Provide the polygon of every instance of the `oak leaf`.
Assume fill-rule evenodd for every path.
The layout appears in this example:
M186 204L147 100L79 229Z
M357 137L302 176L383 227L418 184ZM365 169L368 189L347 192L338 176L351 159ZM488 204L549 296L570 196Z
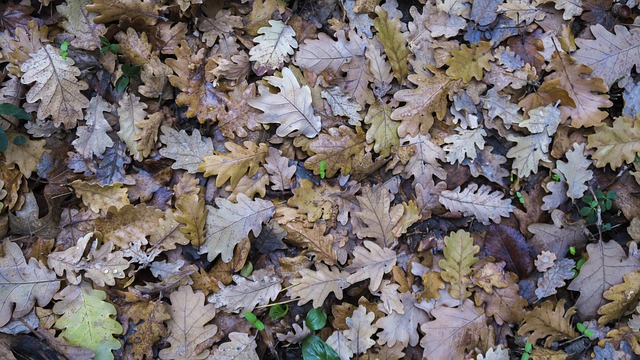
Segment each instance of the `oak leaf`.
M21 78L21 83L26 84L35 83L26 94L26 101L33 104L40 101L37 114L38 118L44 119L50 116L56 126L63 125L66 129L75 128L78 120L83 118L82 109L89 107L89 100L80 92L87 89L87 84L82 81L78 81L76 77L80 76L80 70L74 66L74 61L69 57L63 58L60 54L60 50L47 44L31 55L31 58L22 64L21 69L24 73Z
M273 148L269 148L269 156L266 157L264 167L269 175L270 182L272 183L271 189L276 191L281 190L287 190L291 188L293 179L292 179L297 169L295 165L289 165L289 159L283 156L280 150Z
M505 288L510 285L510 276L508 276L504 269L506 264L502 261L498 262L490 262L483 264L480 268L476 267L472 276L473 283L477 286L483 289L486 293L491 294L493 293L493 288Z
M308 221L313 222L317 221L318 219L329 220L335 217L333 194L339 194L341 190L339 187L333 187L326 183L321 184L318 188L310 181L306 179L300 179L298 187L292 189L294 196L288 199L287 203L291 206L297 208L299 213L306 214Z
M492 316L499 325L508 324L520 323L524 317L525 313L525 309L528 305L528 301L519 294L520 288L515 281L517 277L512 273L507 273L507 277L510 284L504 288L494 288L492 294L482 291L475 291L474 302L479 306L483 303L485 304L485 311L488 316Z
M346 318L346 324L349 328L343 332L347 340L350 340L351 348L350 348L353 354L362 354L376 343L371 337L377 332L378 328L376 325L372 324L375 318L375 314L372 312L367 312L367 310L364 306L360 305L357 309L355 309L352 315Z
M445 63L450 67L446 70L446 74L454 79L462 79L464 83L469 83L471 79L482 80L483 76L483 69L487 71L491 69L490 62L496 60L491 52L492 45L484 40L476 44L471 44L471 48L465 44L460 45L460 50L451 50L452 57Z
M332 177L336 175L339 170L342 175L348 175L360 169L363 165L365 154L366 136L360 127L357 127L355 132L349 127L342 125L336 128L329 128L326 133L322 133L315 139L311 140L308 146L308 151L313 155L305 161L305 168L314 171L314 174L319 174L319 166L320 162L325 161L325 171L326 177Z
M294 137L299 135L303 135L309 138L315 137L321 129L321 118L315 115L312 105L311 91L308 85L301 86L292 71L288 67L282 68L282 77L270 76L263 78L273 86L281 90L278 94L272 94L265 88L260 88L259 91L262 96L248 100L249 105L265 112L257 118L257 122L265 124L274 123L281 125L275 130L277 135L283 137Z
M468 349L474 349L488 334L485 313L479 308L475 307L470 300L466 300L459 308L440 307L433 310L432 315L437 319L420 325L422 332L426 334L419 343L424 348L423 357L436 360L456 358L454 359L463 359Z
M611 301L598 309L599 318L598 323L603 326L610 322L618 319L634 311L639 299L640 293L640 269L626 274L625 273L623 282L613 286L603 293L604 298ZM631 325L631 321L628 323Z
M240 311L241 313L250 312L258 305L264 305L275 299L278 295L281 289L281 285L282 280L275 276L269 275L264 271L255 271L249 279L238 275L233 276L234 285L226 286L221 286L221 290L213 295L209 296L208 300L217 308L222 308L228 312L236 312Z
M249 176L255 175L260 166L268 155L269 149L267 145L263 143L258 144L248 141L244 141L243 146L232 142L226 142L225 146L229 152L205 156L202 163L198 167L198 171L203 171L206 177L216 175L216 186L220 186L229 180L229 183L233 189L245 173Z
M218 11L214 17L204 17L197 19L199 20L197 26L202 34L202 39L208 47L213 47L219 37L223 37L226 35L232 34L235 28L240 28L243 26L242 17L231 14L231 10L223 9Z
M167 321L169 336L167 340L171 345L167 348L160 350L159 355L159 359L206 359L210 353L209 349L213 337L217 331L217 326L212 324L206 324L214 318L216 311L212 304L205 304L205 296L201 291L194 292L189 285L180 287L180 288L170 293L171 307L170 311L171 319Z
M376 327L383 329L378 335L378 344L382 345L393 346L400 343L404 348L409 345L416 346L420 339L418 331L418 327L429 320L429 315L423 310L417 307L417 302L414 296L410 293L404 292L399 295L404 310L402 314L394 312L377 320Z
M518 335L523 336L527 336L528 342L534 344L541 339L545 339L544 347L549 348L554 341L572 339L578 335L571 323L571 319L577 310L573 307L565 311L564 305L566 300L562 299L554 307L554 303L548 300L543 303L531 311L525 314L525 318L518 331Z
M573 271L575 264L574 260L565 258L558 261L550 268L545 271L542 277L538 279L537 287L535 293L538 299L539 300L557 293L557 289L565 286L566 285L565 281L572 279L575 275Z
M451 284L449 288L449 292L453 297L462 301L468 298L471 294L468 290L472 283L470 276L472 271L471 266L479 260L474 255L479 252L479 246L473 244L473 240L470 234L460 229L458 232L453 232L444 239L444 257L446 258L439 261L439 265L442 270L440 274L443 280Z
M118 42L118 53L128 62L134 65L142 65L148 63L152 56L152 47L148 40L146 33L142 32L140 35L134 28L128 27L125 33L123 30L115 34L114 37Z
M125 323L131 322L136 325L135 331L127 340L127 344L131 345L133 349L134 360L141 360L145 358L149 359L153 358L154 345L162 339L168 337L168 332L163 323L171 318L169 312L170 306L159 299L156 301L151 301L140 299L136 299L137 301L129 304L125 303L121 308L121 315Z
M128 248L130 243L139 242L142 246L148 243L147 237L154 233L164 215L164 213L158 209L144 204L134 205L126 205L114 212L110 212L104 217L97 218L94 223L95 231L99 231L103 236L103 241L113 241L115 245L124 249Z
M69 42L72 46L86 50L92 51L99 47L101 43L99 37L105 34L106 30L105 25L93 22L96 16L95 13L89 13L85 6L93 3L89 0L67 0L65 4L58 5L56 8L60 14L64 16L66 20L61 22L60 26L64 29L75 37Z
M337 86L330 88L321 91L321 96L326 100L330 107L334 116L343 116L349 118L348 123L351 125L357 126L361 124L361 117L358 112L362 110L361 105L349 98L350 97Z
M253 41L258 44L249 50L250 61L255 61L257 66L256 73L259 77L271 70L277 69L281 67L283 63L288 61L289 57L294 54L294 50L299 46L295 38L295 30L290 26L285 24L279 20L269 20L270 27L261 27L257 32L262 35L256 37Z
M27 262L18 244L5 239L2 243L4 256L0 257L0 276L3 280L0 284L0 325L5 326L12 318L17 319L30 313L36 303L41 307L47 306L60 286L60 281L56 277L54 272L48 269L41 263L33 257Z
M154 98L169 99L173 96L168 85L168 77L173 74L172 69L161 61L157 56L152 56L150 60L142 65L140 73L140 78L143 84L138 87L138 92L142 95L148 98Z
M579 248L586 244L588 240L585 234L586 227L584 220L580 220L574 223L570 221L562 211L554 209L551 213L553 224L537 223L528 226L528 230L534 235L530 242L535 249L537 253L544 251L549 251L557 255L558 259L563 259L571 246Z
M75 246L72 246L63 251L54 252L48 255L48 264L60 277L66 270L68 282L77 286L81 281L82 276L77 274L81 271L85 271L85 275L92 280L97 286L102 287L106 285L115 286L115 278L125 278L125 271L129 266L129 262L123 258L123 251L113 251L113 242L106 242L100 249L97 249L97 239L93 244L89 253L85 258L83 255L88 243L93 236L93 233L89 233L78 239Z
M32 173L37 170L37 166L46 150L43 146L47 145L45 140L33 140L27 136L14 133L8 133L8 147L4 153L6 164L10 166L16 165L22 174L27 178L31 177ZM18 142L18 137L21 137L27 140L22 143Z
M333 40L326 33L318 33L318 39L306 40L301 46L295 57L295 64L304 69L308 69L317 74L319 74L327 69L336 74L343 64L347 63L355 57L363 56L366 42L362 39L353 31L349 33L349 40L347 40L346 35L344 31L337 31L335 35L337 40Z
M442 180L446 179L447 173L438 162L446 160L446 154L443 149L432 142L430 134L424 135L419 134L416 136L407 136L401 140L401 144L405 147L415 148L415 154L411 156L402 171L402 176L406 178L414 177L412 184L413 186L428 184L434 176Z
M87 282L82 282L78 285L69 285L56 295L55 299L60 300L53 305L53 313L61 315L55 323L56 328L62 330L60 334L69 344L80 346L94 351L97 359L113 359L112 350L120 349L121 343L112 336L122 334L123 329L120 323L111 317L117 314L116 308L110 303L105 301L106 293L101 290L95 290Z
M635 119L628 117L616 117L611 127L607 126L603 126L597 127L595 133L588 136L588 147L596 149L592 156L595 162L596 167L600 168L604 167L608 164L614 170L621 166L623 162L631 163L640 152L640 120L640 115L636 115Z
M354 258L347 270L354 271L346 280L353 284L370 278L369 289L372 293L379 290L384 274L390 272L396 263L397 255L394 251L388 248L382 248L375 243L370 241L364 241L362 246L356 247L353 251Z
M586 144L573 144L573 149L566 152L567 162L559 160L555 163L557 168L564 176L568 185L567 196L574 201L581 198L589 187L585 184L593 178L593 171L587 169L593 163L585 157L584 153Z
M442 148L447 152L446 159L449 163L454 164L456 161L460 163L466 159L474 160L478 156L476 148L482 150L485 145L485 140L484 138L487 134L485 130L481 127L473 129L464 129L460 127L454 128L459 134L450 135L444 138L444 140L447 144Z
M571 117L571 126L578 128L583 126L587 127L600 125L603 120L608 117L608 113L598 108L610 108L613 104L605 94L608 90L608 86L604 84L603 80L599 78L589 76L592 72L590 68L584 65L577 64L575 59L564 53L555 52L551 61L547 67L547 71L555 71L546 78L551 80L556 79L560 79L560 86L567 91L569 96L574 100L576 106L560 106L562 117L564 121Z
M589 255L589 259L583 264L578 275L571 283L568 287L569 290L576 291L580 291L580 296L576 302L576 306L581 319L586 319L595 317L598 309L605 303L603 295L609 288L615 284L621 283L625 274L631 272L640 268L640 259L633 256L627 256L621 246L616 241L610 241L606 243L601 241L596 244L591 244L587 245L587 251Z
M399 137L404 137L409 134L415 136L419 133L426 134L433 124L434 120L432 115L434 112L439 120L443 119L447 110L447 97L453 86L453 80L438 71L434 77L428 77L423 74L410 74L407 79L418 87L411 89L404 89L397 91L394 95L394 99L400 102L405 102L405 105L394 110L391 114L391 119L401 122L398 131Z
M192 135L187 135L186 130L177 131L166 125L161 126L162 135L160 136L160 140L165 146L158 151L163 156L176 161L172 165L172 169L183 169L190 173L196 173L204 157L212 154L213 150L212 140L209 138L202 138L199 130L194 129Z
M515 208L511 203L510 199L502 199L503 194L497 191L492 193L490 187L483 185L478 189L478 185L472 182L465 190L461 191L459 187L452 191L448 190L442 191L439 196L439 201L450 211L460 211L466 216L474 215L480 222L487 225L492 221L499 224L501 217L507 217Z
M160 7L148 2L137 0L94 0L92 4L85 6L88 11L101 14L93 19L94 23L103 24L113 22L118 22L121 18L128 17L132 21L139 20L148 26L154 26L159 19L158 12Z
M355 231L359 238L374 238L378 244L385 247L394 247L397 241L397 236L393 233L394 228L400 220L404 212L403 206L399 204L391 207L390 204L394 198L387 189L381 186L373 188L368 187L362 188L362 195L357 197L362 211L352 213L363 221L364 225Z
M517 171L518 177L528 177L531 173L536 174L539 169L539 162L542 161L547 163L551 162L548 156L549 146L551 143L551 138L544 132L533 134L526 136L507 135L507 140L518 143L507 152L507 157L514 159L512 166Z
M610 87L614 84L616 80L629 74L634 65L637 67L640 66L640 30L636 29L628 30L625 26L617 25L614 28L614 33L609 32L602 24L597 24L590 27L591 32L595 38L594 40L578 39L575 41L579 48L574 55L577 61L588 66L593 69L592 75L603 79L606 85Z
M237 243L249 236L249 232L252 232L254 236L259 236L262 227L262 223L266 223L270 219L274 212L274 206L271 202L260 199L251 200L244 194L237 195L237 203L233 203L224 198L217 198L215 202L218 208L207 205L208 211L206 233L206 240L200 249L200 253L208 253L208 260L213 261L219 254L224 262L230 262L233 256L233 249Z
M254 337L250 337L246 333L233 332L227 335L231 341L223 343L213 352L212 357L213 358L221 360L258 360L259 358L256 350L257 344Z
M406 36L400 31L401 27L401 19L389 17L387 11L382 7L377 6L375 10L377 16L374 21L374 26L377 31L376 37L380 41L391 66L393 71L394 77L402 84L409 74L408 67L408 57L410 53L407 44Z
M77 197L81 198L84 204L90 208L94 212L98 213L103 212L108 212L113 206L117 211L129 204L129 200L127 196L128 189L122 187L123 183L116 183L106 186L88 183L81 180L75 180L70 184L74 191Z
M77 152L85 158L89 159L94 155L100 157L104 153L106 149L114 145L114 143L107 133L113 130L103 114L111 111L111 105L98 95L92 98L89 103L85 116L86 126L79 126L76 130L77 137L72 143Z
M299 271L301 278L295 278L290 281L292 285L288 290L288 295L294 298L299 298L298 306L313 300L312 307L318 308L322 306L329 294L333 292L337 300L341 300L343 296L343 289L347 288L350 284L346 279L349 274L341 271L336 267L329 267L322 263L315 263L316 271L304 268Z
M337 249L341 240L339 235L335 234L325 234L327 227L325 223L321 222L315 222L312 228L307 227L304 222L289 222L282 225L282 227L287 233L286 238L287 242L296 244L307 249L307 251L315 256L314 260L317 262L322 261L328 265L336 265L338 262L343 263L346 259L346 252L343 250L339 253Z
M259 111L249 105L249 100L255 98L256 88L255 83L248 84L244 79L235 85L233 90L229 94L226 106L227 110L218 114L218 122L217 127L226 138L234 139L236 135L240 137L245 137L248 135L247 130L257 130L263 127L256 121L259 116Z
M130 154L137 160L143 160L142 152L138 148L138 141L135 139L138 131L136 124L145 119L148 113L144 110L148 107L144 102L140 102L140 98L130 93L126 93L118 103L118 113L120 129L117 133L120 139L125 143Z

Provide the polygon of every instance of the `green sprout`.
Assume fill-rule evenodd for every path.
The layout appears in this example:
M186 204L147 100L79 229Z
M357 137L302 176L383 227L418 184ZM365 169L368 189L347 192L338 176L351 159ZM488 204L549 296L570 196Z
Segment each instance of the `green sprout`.
M598 207L602 213L603 212L611 210L614 201L617 197L616 191L603 192L602 190L595 190L595 198L591 195L585 195L581 200L586 206L580 208L579 211L581 216L585 218L588 224L595 224L598 220ZM602 224L602 230L607 231L611 229L611 224Z
M522 355L521 360L529 360L532 351L533 345L529 342L525 343L524 352Z
M522 195L520 191L519 191L515 193L517 194L516 195L518 199L521 204L525 204L525 200Z
M325 160L321 160L319 164L319 170L320 178L323 179L326 177L326 162Z
M130 83L131 79L141 80L138 75L140 70L140 65L132 65L127 63L122 65L122 69L123 75L119 78L117 80L115 85L117 93L123 93Z
M264 330L265 327L263 323L258 319L256 315L255 315L251 312L246 312L245 311L244 316L252 325L254 327L259 331Z
M61 58L62 56L63 60L67 60L66 59L68 55L68 50L69 44L67 41L63 41L60 47L61 53Z
M119 45L110 43L109 40L102 36L99 36L102 45L101 48L101 53L103 54L107 54L105 53L110 52L117 55L119 51Z
M273 320L277 320L283 317L287 314L289 309L287 305L285 304L278 304L269 308L269 315Z
M576 326L577 330L584 335L590 338L594 337L594 334L592 330L586 328L586 326L582 323L578 323Z
M559 174L553 173L555 174L552 174L551 180L555 182L557 182L561 180L561 178Z
M570 246L569 250L571 255L574 256L576 255L576 250L575 246Z

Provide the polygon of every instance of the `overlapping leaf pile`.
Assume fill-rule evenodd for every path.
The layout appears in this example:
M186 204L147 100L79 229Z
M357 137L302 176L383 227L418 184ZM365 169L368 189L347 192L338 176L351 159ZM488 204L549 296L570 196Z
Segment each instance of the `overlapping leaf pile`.
M640 209L637 205L640 191L640 10L636 1L538 0L425 1L399 5L395 0L249 1L41 0L41 6L15 1L0 6L0 158L0 327L5 334L34 333L42 343L69 358L214 359L298 358L311 330L299 321L312 306L328 312L330 324L316 334L332 349L325 358L509 359L526 353L534 359L589 355L604 359L640 356ZM281 320L268 317L268 306L290 302L290 312ZM251 312L266 325L264 331L252 328L242 315ZM15 336L6 336L16 353L23 349Z

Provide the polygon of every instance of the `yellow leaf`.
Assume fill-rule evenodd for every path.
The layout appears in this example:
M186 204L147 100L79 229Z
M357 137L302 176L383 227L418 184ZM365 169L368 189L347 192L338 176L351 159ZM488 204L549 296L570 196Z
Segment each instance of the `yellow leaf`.
M45 151L44 147L47 141L43 140L32 140L27 136L14 133L8 133L8 146L5 155L5 160L8 165L16 165L20 171L26 178L30 177L33 171L36 171L36 167ZM27 140L25 143L17 146L13 141L19 136Z
M71 183L77 197L81 198L84 204L90 208L94 212L99 213L102 211L107 212L111 207L115 207L117 211L129 203L129 200L127 196L128 189L122 187L123 183L115 183L111 185L103 186L96 184L87 183L81 180L76 180Z
M604 292L603 297L606 299L611 300L611 302L600 307L597 313L602 316L598 319L598 323L603 326L612 321L614 321L634 311L640 296L640 270L637 270L624 275L624 283L615 285Z
M86 90L88 86L84 81L78 81L76 77L80 76L80 70L74 66L74 61L69 57L63 60L59 49L46 45L31 56L20 68L24 73L21 79L22 84L37 83L27 92L26 99L29 104L39 102L37 117L41 119L51 116L56 126L64 125L66 129L75 128L78 120L84 117L82 109L87 108L90 102L80 91Z
M528 342L535 344L538 340L546 338L544 346L549 348L554 341L570 339L576 338L578 334L574 329L571 320L572 316L576 313L576 309L573 307L565 311L564 305L566 300L562 299L554 307L554 303L548 300L525 315L525 319L518 331L518 335L523 336L527 335Z
M389 104L380 102L378 99L375 103L370 106L364 122L371 125L367 131L366 135L366 139L368 143L374 142L374 151L384 157L389 156L392 147L399 145L398 127L401 124L391 118L392 106Z
M236 186L245 173L249 176L254 176L269 153L269 149L267 145L262 143L258 145L252 142L246 141L243 146L230 142L226 142L225 146L229 151L229 153L209 155L203 158L203 162L198 166L198 171L203 171L206 177L216 175L216 186L220 186L229 180L232 188Z
M596 160L596 167L601 168L608 164L614 170L621 166L623 162L632 163L639 152L640 154L640 115L636 115L635 120L629 117L619 117L615 119L611 127L607 126L596 127L595 133L588 136L588 148L597 148L591 157Z
M458 230L457 232L453 232L443 240L445 241L444 255L445 259L440 260L439 265L442 270L441 275L442 279L452 285L449 288L449 292L453 297L463 301L468 298L472 293L467 290L471 283L470 275L472 271L471 266L479 260L474 255L478 253L480 249L479 245L474 245L471 234L463 230Z
M393 70L394 77L402 84L408 75L408 57L410 53L407 43L406 36L400 32L401 23L399 18L395 18L391 19L384 8L377 6L375 10L376 14L378 15L374 21L374 26L378 32L376 36L381 43Z
M477 44L471 44L471 48L464 44L461 45L460 50L451 50L452 57L446 63L449 67L445 73L455 79L462 79L464 83L469 83L471 79L482 80L483 76L483 69L488 71L491 68L489 62L494 60L491 50L491 43L482 41Z

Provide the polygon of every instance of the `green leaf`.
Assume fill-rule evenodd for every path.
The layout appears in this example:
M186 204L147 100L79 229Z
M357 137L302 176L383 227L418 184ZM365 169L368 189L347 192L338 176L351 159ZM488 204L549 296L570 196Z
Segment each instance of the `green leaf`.
M116 84L116 92L119 93L123 93L129 84L130 79L128 78L130 77L124 75L117 79Z
M584 207L580 208L580 214L582 217L586 217L592 212L592 208L588 207Z
M0 106L0 114L13 116L19 119L24 120L29 120L31 119L31 115L21 108L14 105L10 103L1 103Z
M4 152L7 150L8 146L8 138L6 132L0 126L0 152Z
M585 325L582 323L577 323L576 327L577 329L580 333L584 333L586 329Z
M253 266L251 262L246 263L240 272L240 275L246 278L250 276L253 271Z
M579 270L580 270L582 266L587 260L588 259L582 258L576 263L576 269Z
M532 351L533 345L531 343L527 342L525 345L525 352L530 353Z
M527 353L523 353L521 359L522 360L528 360L530 359L530 355Z
M279 305L272 306L269 311L269 315L274 321L283 317L287 314L289 309L287 305L285 304L277 304Z
M594 334L592 330L588 329L584 331L584 335L590 338L593 338L594 336Z
M244 316L258 331L264 330L264 325L253 313L249 312L244 312Z
M314 308L308 312L305 321L308 328L312 330L319 330L323 328L326 324L327 318L327 314L323 310L318 308Z
M340 358L336 352L319 337L315 335L313 335L303 340L302 345L302 355L304 360L339 360Z
M70 344L82 347L94 351L97 360L113 359L112 349L118 349L122 346L119 341L113 337L114 333L120 335L123 331L122 325L111 317L116 315L116 309L111 303L105 302L106 294L103 290L95 290L87 282L83 282L78 285L69 285L54 297L60 301L56 302L53 308L54 313L62 315L55 323L56 328L63 330L61 334Z
M14 145L22 145L26 144L27 140L25 136L21 135L17 135L13 140Z

